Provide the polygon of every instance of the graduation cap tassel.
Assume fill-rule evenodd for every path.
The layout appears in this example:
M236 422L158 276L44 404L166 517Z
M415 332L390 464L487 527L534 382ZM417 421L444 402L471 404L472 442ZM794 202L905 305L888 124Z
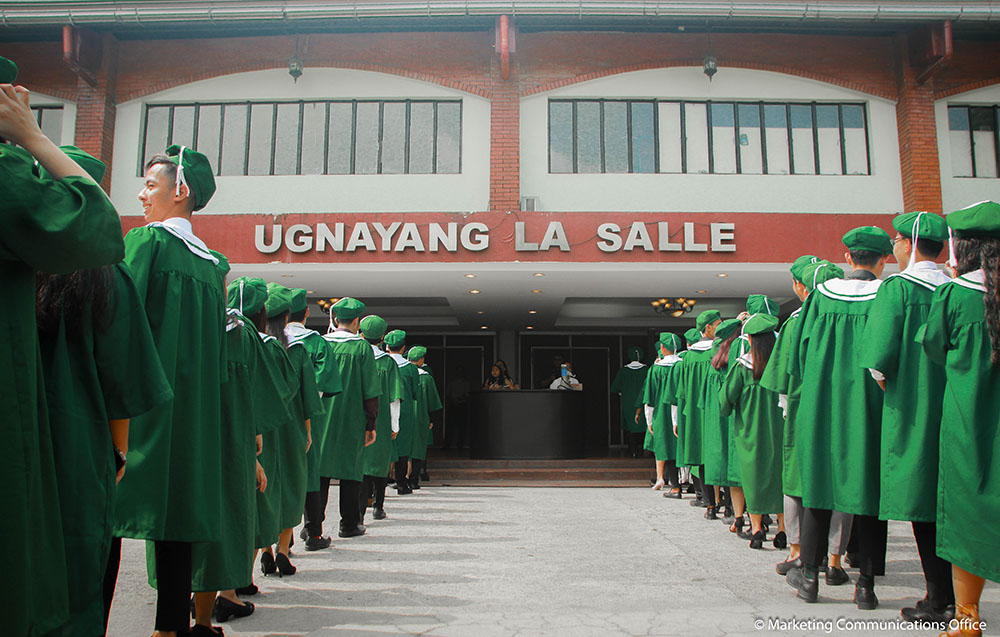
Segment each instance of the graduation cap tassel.
M186 146L182 145L178 157L178 164L176 180L176 187L175 194L180 197L181 191L181 185L187 186L187 184L184 176L183 159ZM242 313L242 306L241 311Z
M335 331L334 321L333 314L333 310L331 306L329 313L330 315L328 333L331 333Z
M239 287L239 311L242 316L243 313L243 295L245 282L241 279Z
M909 263L907 269L912 268L915 264L916 260L917 244L919 237L919 222L922 215L927 214L925 211L920 211L914 221L914 222L911 234L911 254Z
M949 257L948 264L953 268L957 268L957 259L955 253L955 248L953 232L950 226L948 230L949 236Z

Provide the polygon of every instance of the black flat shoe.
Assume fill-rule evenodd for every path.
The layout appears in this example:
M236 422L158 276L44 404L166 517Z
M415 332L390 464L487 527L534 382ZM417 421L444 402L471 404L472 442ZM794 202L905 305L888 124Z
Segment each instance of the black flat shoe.
M802 563L800 559L796 558L797 559L780 562L776 565L776 572L780 575L787 575L788 572L793 569L802 567Z
M832 586L837 586L845 584L849 582L850 578L842 568L834 567L829 567L826 573L826 584Z
M690 501L690 506L694 507L707 508L707 506L701 498L695 498L697 499Z
M261 570L265 576L273 574L277 571L275 560L272 554L266 552L262 552L260 561L261 565Z
M858 610L873 610L877 608L878 604L878 599L875 593L873 584L868 586L863 586L860 581L856 584L853 601L856 603Z
M783 549L787 548L787 537L786 532L782 531L775 535L772 541L773 545L776 549Z
M315 536L313 537L309 537L305 542L305 547L306 551L315 551L325 549L330 547L332 541L330 537L324 536Z
M360 536L364 535L366 532L366 527L363 525L359 525L351 529L342 529L338 534L339 537L344 538L348 538Z
M236 594L241 597L258 595L259 589L256 585L252 583L248 586L235 589Z
M294 575L297 570L295 566L290 563L289 557L279 552L276 556L275 560L278 571L279 577Z
M413 490L417 490L421 489L419 482L412 482L410 488Z
M672 491L668 490L663 492L662 497L672 499L682 499L683 495L681 491Z
M811 577L807 575L804 568L794 568L789 570L786 576L786 582L791 586L797 590L797 596L801 599L808 603L815 603L818 598L818 578L815 574Z
M214 616L217 621L222 622L228 621L231 618L241 618L253 614L255 608L253 604L249 602L245 602L242 604L237 604L221 596L216 598L214 610Z
M707 520L718 520L717 509L716 507L708 507L703 517Z
M765 533L761 530L754 533L749 543L749 548L754 549L761 549L766 538Z
M386 514L383 508L376 508L373 513L373 518L377 520L382 520L387 518Z
M955 605L953 604L947 606L942 609L933 609L926 597L916 603L915 607L906 607L901 610L901 614L902 618L910 622L923 622L927 623L936 622L947 624L955 617Z
M209 627L197 624L185 634L189 637L224 637L224 632L221 627Z

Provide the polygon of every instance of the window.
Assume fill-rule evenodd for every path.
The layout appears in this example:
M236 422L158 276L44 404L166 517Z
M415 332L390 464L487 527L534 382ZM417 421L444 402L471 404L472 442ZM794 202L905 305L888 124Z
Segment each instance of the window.
M147 158L173 144L182 144L206 154L215 166L218 175L223 175L408 174L456 174L461 172L461 134L462 102L457 100L355 100L345 101L256 102L147 105L144 118L139 175Z
M57 145L61 144L63 125L63 106L32 106L31 110L34 115L39 126L44 134Z
M736 101L668 101L652 100L554 99L549 101L549 173L626 173L870 175L866 107L862 104L740 102Z
M949 134L951 149L952 175L956 177L1000 177L1000 140L997 135L1000 128L1000 105L982 106L949 105L948 110Z

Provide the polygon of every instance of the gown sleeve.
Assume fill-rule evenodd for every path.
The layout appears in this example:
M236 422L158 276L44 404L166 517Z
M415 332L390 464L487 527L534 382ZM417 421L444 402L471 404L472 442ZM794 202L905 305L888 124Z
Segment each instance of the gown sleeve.
M744 384L744 375L741 370L742 366L738 364L730 367L725 380L720 390L719 396L720 408L720 416L727 417L738 407Z
M806 300L802 308L798 321L797 330L791 335L791 339L787 362L788 368L788 375L803 378L805 359L814 311L816 297L818 293L814 291Z
M321 400L316 380L315 369L312 364L310 357L303 347L301 355L297 357L299 362L299 392L303 407L303 413L306 419L311 419L323 414L325 410Z
M860 363L863 368L875 370L890 379L897 377L905 320L903 282L897 278L892 278L881 285L867 317L865 329L859 344Z
M157 253L158 243L155 230L151 228L142 227L131 230L125 237L125 248L124 261L128 267L140 298L145 302L147 296L151 273L151 269Z
M282 393L285 383L277 371L275 364L256 331L252 328L247 327L245 332L250 352L248 356L252 389L250 395L256 434L266 433L291 420L291 415L287 407L288 400Z
M949 293L954 284L946 283L938 288L934 293L929 311L929 315L922 334L922 345L925 353L931 360L940 365L946 365L948 352L952 347L947 317L947 309ZM917 339L921 341L919 333Z

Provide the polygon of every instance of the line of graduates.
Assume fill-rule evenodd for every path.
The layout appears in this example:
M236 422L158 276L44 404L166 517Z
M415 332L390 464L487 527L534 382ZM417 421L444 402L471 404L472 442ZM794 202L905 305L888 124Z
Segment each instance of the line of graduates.
M325 549L331 541L322 535L323 512L307 505L325 501L330 478L340 480L342 538L364 535L363 517L371 504L376 519L385 519L384 490L394 465L398 493L412 493L430 440L431 414L442 406L431 374L422 367L425 347L407 347L404 331L389 332L381 317L366 316L363 302L343 297L332 308L336 328L324 336L303 326L308 314L305 292L243 276L226 284L228 261L194 234L189 217L208 203L215 191L214 171L205 155L177 145L148 160L140 200L147 223L123 236L120 218L100 186L106 166L75 147L58 148L42 134L31 112L28 91L12 85L17 65L0 57L0 143L0 172L6 212L0 223L0 287L8 300L5 337L0 344L5 443L0 454L6 516L0 537L32 576L4 579L0 592L10 608L4 635L103 635L117 580L122 537L146 539L149 583L157 589L155 635L222 635L212 621L249 615L255 607L239 597L258 593L251 576L258 550L263 574L294 575L291 559L292 529L307 515L306 550Z
M623 393L623 418L647 425L645 448L655 455L657 476L653 488L669 498L683 499L685 472L691 476L692 506L705 508L705 519L724 519L730 530L759 550L774 525L773 546L791 551L775 568L807 603L819 601L819 574L825 571L827 586L851 582L840 559L858 570L853 599L860 610L876 609L875 576L885 575L888 519L911 522L926 583L927 596L900 612L908 622L950 622L948 635L981 635L978 605L985 579L1000 581L1000 532L990 521L1000 519L1000 480L991 466L1000 446L1000 205L987 200L944 216L922 212L903 213L890 220L895 236L878 227L858 227L843 236L848 273L829 260L805 254L790 267L792 288L803 304L781 324L778 303L763 295L750 295L744 314L725 321L717 310L703 311L685 336L686 350L675 333L660 333L654 365L623 369L619 387L639 387ZM901 271L882 279L883 270L893 255ZM950 245L947 275L936 263ZM744 515L749 514L750 530L744 530Z

